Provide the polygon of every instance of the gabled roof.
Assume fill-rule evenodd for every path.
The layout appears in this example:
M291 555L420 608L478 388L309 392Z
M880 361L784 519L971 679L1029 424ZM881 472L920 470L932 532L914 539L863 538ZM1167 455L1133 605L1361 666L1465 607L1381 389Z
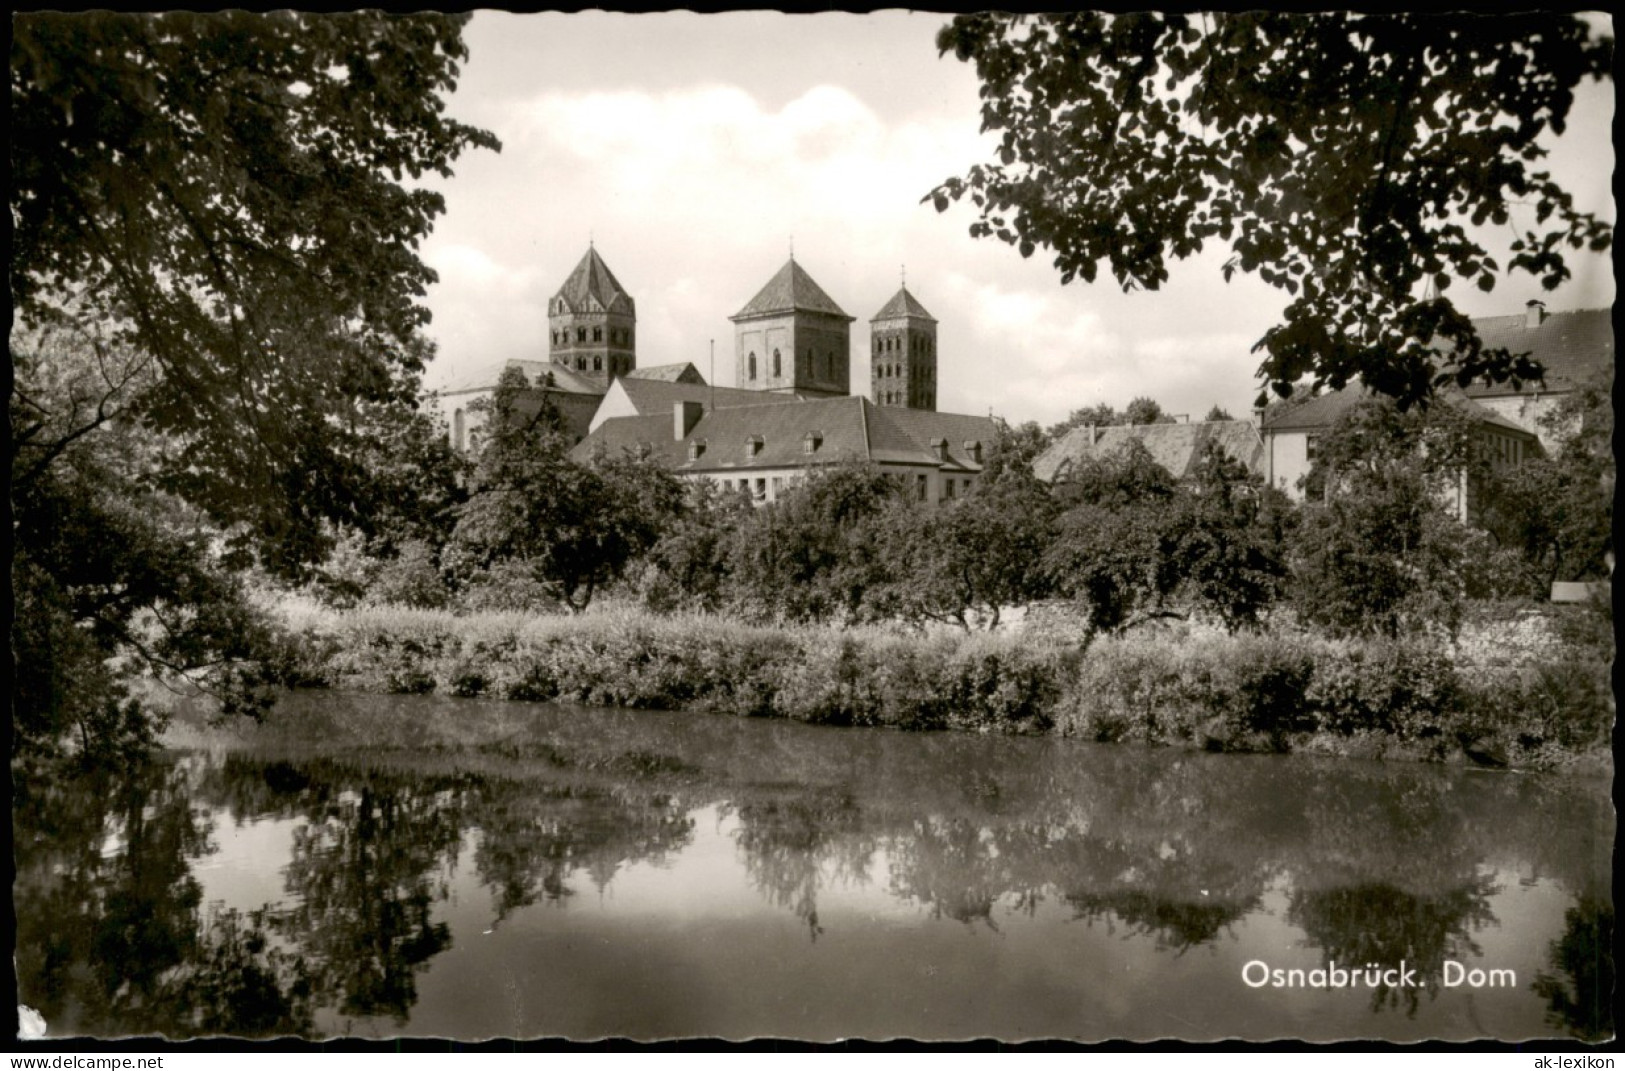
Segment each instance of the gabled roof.
M1209 442L1216 443L1229 455L1255 473L1262 471L1263 442L1251 421L1224 421L1094 427L1076 427L1037 457L1033 464L1034 475L1048 483L1064 475L1069 468L1086 459L1107 456L1121 449L1131 440L1140 441L1155 461L1179 479L1190 475Z
M1267 420L1264 429L1266 434L1316 430L1329 428L1363 401L1373 397L1374 393L1362 386L1346 388L1316 397ZM1533 439L1534 435L1517 423L1474 401L1460 390L1451 389L1440 393L1439 398L1482 424L1489 425Z
M440 393L445 394L494 390L503 371L509 367L516 367L524 372L528 381L534 386L541 385L549 373L553 378L552 389L566 393L602 396L605 392L604 385L590 377L549 361L516 359L511 359L488 365L471 374L458 378L441 389Z
M691 362L680 362L675 363L637 368L623 374L621 378L656 381L705 384L703 377Z
M938 413L882 409L859 395L765 405L718 407L706 411L684 439L675 438L672 411L605 420L571 455L578 460L590 459L596 452L638 451L646 445L651 455L673 471L718 473L789 468L846 460L918 465L960 472L978 472L982 465L964 449L967 439L990 449L996 431L990 418ZM689 459L689 444L697 440L706 444L699 458ZM935 439L946 440L947 460L939 458L931 442ZM819 446L809 455L804 444L810 432L818 434ZM761 447L754 457L747 455L746 442L758 438Z
M635 315L634 303L593 246L587 252L566 280L555 296L555 300L563 299L572 311L604 311Z
M921 319L936 323L935 319L904 286L882 307L870 321L871 323L887 320L909 318Z
M1611 309L1589 309L1544 314L1538 326L1527 326L1527 315L1518 315L1475 319L1473 323L1486 348L1504 348L1515 354L1528 353L1545 367L1545 385L1525 384L1524 393L1570 391L1612 366L1615 357ZM1464 389L1469 398L1519 393L1511 384L1475 384Z
M855 319L844 312L793 258L730 320L735 321L782 314L794 311L808 311L841 317L849 321Z
M771 405L800 400L800 396L735 388L714 387L701 383L622 377L619 381L620 389L640 415L661 412L670 415L672 404L677 401L694 401L710 407L727 408L742 406Z

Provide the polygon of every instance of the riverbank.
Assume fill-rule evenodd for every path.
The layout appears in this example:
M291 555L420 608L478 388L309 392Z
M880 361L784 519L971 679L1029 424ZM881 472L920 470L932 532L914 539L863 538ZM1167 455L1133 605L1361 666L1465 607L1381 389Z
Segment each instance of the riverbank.
M291 686L669 709L791 719L818 724L1056 735L1224 751L1294 752L1600 772L1611 769L1610 736L1613 718L1609 664L1597 654L1551 641L1543 632L1520 646L1481 628L1452 644L1334 640L1294 630L1235 636L1178 625L1097 640L1082 654L1067 629L1037 626L989 635L946 632L923 636L870 628L767 628L701 615L660 616L621 607L577 616L452 613L394 608L334 611L301 602L278 607L288 635L280 676Z

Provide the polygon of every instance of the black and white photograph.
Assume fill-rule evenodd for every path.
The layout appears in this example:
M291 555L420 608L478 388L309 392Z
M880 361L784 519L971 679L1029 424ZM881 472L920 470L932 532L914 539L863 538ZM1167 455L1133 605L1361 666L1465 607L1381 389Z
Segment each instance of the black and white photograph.
M1614 20L1591 12L544 13L16 12L10 51L13 966L23 1055L114 1043L723 1043L1493 1043L1526 1051L1614 1042Z

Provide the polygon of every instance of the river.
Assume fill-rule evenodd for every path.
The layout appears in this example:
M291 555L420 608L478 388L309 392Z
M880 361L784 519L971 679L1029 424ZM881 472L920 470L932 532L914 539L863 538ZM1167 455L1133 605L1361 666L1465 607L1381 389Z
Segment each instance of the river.
M1606 782L1468 769L1279 756L1216 755L1050 739L820 728L785 722L490 701L305 692L285 696L263 726L210 732L183 714L169 750L130 772L21 778L14 789L19 1000L43 1014L51 1036L242 1035L487 1038L1103 1039L1519 1039L1611 1035L1614 820Z

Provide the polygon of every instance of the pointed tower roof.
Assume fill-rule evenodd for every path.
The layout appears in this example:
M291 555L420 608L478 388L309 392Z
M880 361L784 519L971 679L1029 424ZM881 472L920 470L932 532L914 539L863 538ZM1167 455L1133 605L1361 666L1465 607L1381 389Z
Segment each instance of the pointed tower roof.
M758 294L730 319L736 321L795 311L809 311L838 316L850 321L856 319L844 312L824 291L792 257Z
M635 306L632 298L628 295L592 245L555 296L565 301L574 312L592 309L635 315Z
M906 318L922 319L935 323L935 319L911 293L904 286L882 307L872 319L870 323L886 320Z

